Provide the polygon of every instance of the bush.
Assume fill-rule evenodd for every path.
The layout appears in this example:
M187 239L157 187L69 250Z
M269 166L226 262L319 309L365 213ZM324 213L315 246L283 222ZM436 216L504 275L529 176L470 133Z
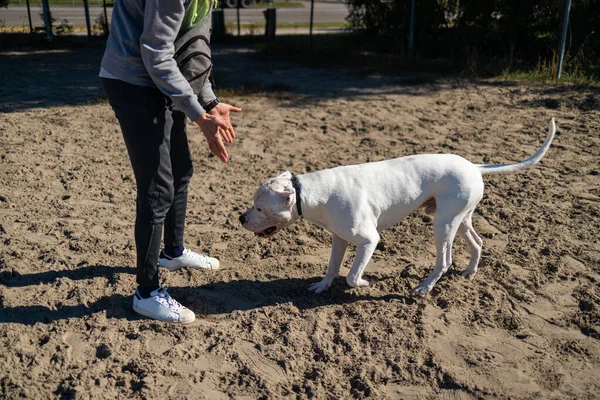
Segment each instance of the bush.
M63 20L60 25L56 26L55 31L56 35L68 35L74 32L74 27L68 23L68 20L64 19Z
M108 22L105 17L104 13L102 13L98 15L99 16L95 19L95 23L92 29L94 35L108 37L109 33L109 26Z

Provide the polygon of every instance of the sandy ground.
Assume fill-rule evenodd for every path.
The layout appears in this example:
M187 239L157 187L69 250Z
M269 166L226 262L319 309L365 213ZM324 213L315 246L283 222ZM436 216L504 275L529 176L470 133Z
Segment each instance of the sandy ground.
M198 128L189 127L196 174L192 180L187 225L187 245L219 257L224 269L212 272L185 270L160 274L164 284L176 298L196 312L198 320L189 327L173 326L140 318L130 309L135 282L133 233L135 184L117 122L100 92L96 75L102 47L61 51L3 50L0 71L0 278L0 398L207 398L214 399L299 398L530 399L597 398L600 391L600 138L599 92L587 89L492 81L436 81L418 84L404 78L357 75L351 72L308 69L280 63L254 64L251 50L217 47L215 59L224 100L245 108L235 120L239 137L229 148L232 160L226 166L210 155ZM541 165L518 175L486 177L486 194L474 217L474 225L484 240L484 256L473 282L458 275L468 262L468 252L462 240L455 244L455 264L426 299L412 299L408 293L433 269L434 253L431 218L419 211L385 233L366 274L378 282L372 287L352 290L340 277L326 294L314 295L306 288L325 274L330 250L330 234L303 221L265 242L239 227L238 214L250 204L252 193L260 182L285 170L297 173L418 153L456 153L478 163L518 162L534 153L544 139L550 117L556 117L559 133ZM352 247L344 260L343 275L354 257Z

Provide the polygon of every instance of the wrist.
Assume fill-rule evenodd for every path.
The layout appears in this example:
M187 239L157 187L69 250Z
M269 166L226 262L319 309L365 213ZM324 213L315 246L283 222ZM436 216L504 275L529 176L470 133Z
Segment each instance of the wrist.
M203 112L195 121L196 123L200 125L200 124L205 122L211 119L210 116L210 114L206 112Z
M204 104L203 107L206 112L210 112L213 109L219 104L220 104L220 100L217 98L216 98L211 101L207 103Z

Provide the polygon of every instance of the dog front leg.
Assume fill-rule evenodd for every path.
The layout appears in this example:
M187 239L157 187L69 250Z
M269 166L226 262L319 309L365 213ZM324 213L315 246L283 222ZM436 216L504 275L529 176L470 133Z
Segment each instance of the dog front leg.
M338 277L342 261L348 245L348 242L342 239L332 232L332 248L328 271L326 275L322 281L310 285L308 289L318 294L321 293L330 287L334 279Z
M370 282L362 278L363 273L367 265L370 260L379 240L379 234L375 237L374 237L367 243L357 245L356 256L350 271L347 277L347 283L352 287L365 287L370 285Z

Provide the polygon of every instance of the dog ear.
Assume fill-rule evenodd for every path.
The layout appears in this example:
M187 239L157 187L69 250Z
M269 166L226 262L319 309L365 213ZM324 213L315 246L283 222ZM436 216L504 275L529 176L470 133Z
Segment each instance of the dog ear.
M290 179L292 178L292 176L291 172L287 171L283 172L285 173L280 174L277 178Z
M284 188L283 192L278 192L282 198L284 203L284 206L289 209L292 205L293 201L295 197L295 191L291 188Z

